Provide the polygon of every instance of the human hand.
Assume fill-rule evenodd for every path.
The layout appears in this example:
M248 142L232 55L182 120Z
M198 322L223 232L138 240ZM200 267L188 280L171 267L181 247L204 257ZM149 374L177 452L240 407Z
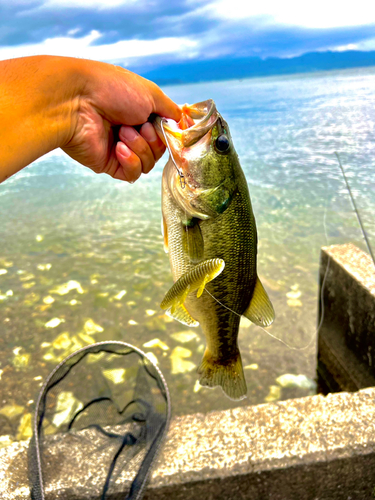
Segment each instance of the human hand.
M72 126L68 142L60 147L74 159L98 173L106 173L117 179L133 182L143 173L148 173L165 151L165 147L152 126L147 120L152 112L179 121L182 112L174 102L165 95L157 85L125 69L101 62L79 60L82 77L79 83L78 102L73 113ZM139 132L132 126L142 125Z

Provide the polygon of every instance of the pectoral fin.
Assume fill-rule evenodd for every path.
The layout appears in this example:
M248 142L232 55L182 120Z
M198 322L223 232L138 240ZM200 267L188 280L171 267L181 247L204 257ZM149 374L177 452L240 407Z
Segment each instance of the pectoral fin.
M185 251L189 256L191 262L196 263L200 262L203 258L204 252L204 243L203 238L198 220L193 218L188 222L190 223L184 226L184 247Z
M166 312L166 314L174 319L187 326L191 327L195 327L199 326L199 322L194 319L189 313L186 309L184 305L177 305L179 306L169 308Z
M257 278L252 298L248 307L243 314L243 315L256 325L266 327L272 324L275 317L275 313L273 307L267 294L265 290L258 277Z
M168 243L168 232L167 225L165 220L164 215L162 217L161 230L164 240L164 249L165 253L167 253L169 252Z
M184 302L188 294L198 289L197 297L200 297L207 283L212 280L222 272L225 266L223 259L209 259L195 266L188 272L184 274L178 279L167 293L161 304L161 308L169 311L169 313L173 318L176 311L178 311ZM184 307L187 314L188 313Z

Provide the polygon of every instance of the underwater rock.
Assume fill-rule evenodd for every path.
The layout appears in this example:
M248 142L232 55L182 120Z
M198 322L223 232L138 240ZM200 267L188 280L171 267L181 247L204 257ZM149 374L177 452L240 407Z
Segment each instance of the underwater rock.
M40 295L32 292L32 293L27 294L23 303L23 304L27 306L31 306L33 305L40 300Z
M5 269L0 269L0 275L8 274L6 273L9 272Z
M205 345L203 344L201 344L198 346L197 353L202 354L205 350Z
M199 380L196 380L193 390L194 393L196 393L200 391L202 387L199 382Z
M97 333L100 333L104 331L104 328L97 324L91 319L88 319L85 323L83 328L85 333L89 334L90 335Z
M20 281L24 282L25 281L30 281L30 280L35 278L35 276L33 274L29 273L22 273L22 278L21 276Z
M150 348L154 347L158 347L164 351L169 350L169 349L168 345L167 345L159 339L157 338L154 339L149 341L143 344L143 347Z
M72 392L68 391L62 391L58 396L56 406L56 411L54 415L52 420L52 424L56 427L69 422L78 411L83 408L83 404L74 396Z
M131 325L138 325L138 323L134 320L132 319L128 321L128 324Z
M187 330L188 331L182 331L171 334L170 335L172 338L178 342L183 343L187 343L194 339L200 340L197 334L193 332L191 332Z
M31 354L27 353L22 353L24 354L16 353L12 361L12 363L15 368L22 369L27 367L29 363L31 356Z
M120 291L117 295L116 294L113 298L117 300L121 300L127 293L127 291L125 290Z
M244 366L244 369L257 370L258 370L259 367L258 364L254 363L246 366Z
M21 286L25 289L28 289L33 287L33 285L34 287L36 283L34 282L29 282L25 283Z
M303 305L301 301L298 299L291 299L287 300L287 305L290 307L301 307Z
M56 301L55 300L51 295L47 295L47 297L44 297L43 302L48 305L52 304Z
M68 293L73 290L76 290L79 294L83 294L84 292L79 282L72 280L71 280L66 283L62 285L58 286L51 290L50 289L50 293L56 293L54 294L64 295Z
M156 356L151 352L146 352L145 355L149 360L155 364L158 364L158 360Z
M240 327L245 328L249 328L252 324L252 323L249 319L242 316L240 320Z
M105 377L109 380L115 384L119 384L125 382L125 376L126 370L122 368L118 368L120 369L115 369L103 370L102 372Z
M289 387L293 387L310 390L316 392L316 382L305 375L301 374L297 375L291 374L283 374L276 379L276 381L281 387L285 388Z
M62 349L68 349L71 344L71 342L70 337L68 332L65 332L56 337L52 344L54 348L59 350Z
M189 372L195 369L196 365L192 362L185 359L193 355L191 350L178 346L173 349L170 357L172 365L171 373L176 374Z
M95 339L93 338L89 335L82 332L81 331L78 335L84 342L90 345L91 344L95 343Z
M16 405L6 405L2 408L0 410L0 414L10 419L11 419L18 416L23 413L24 409L24 407L19 405L14 404Z
M53 264L48 263L46 264L41 264L37 265L37 269L42 271L49 270L51 269L52 265Z
M264 402L268 403L279 400L281 396L281 387L279 386L272 385L270 386L269 387L269 391L268 395L264 398Z
M18 441L23 440L25 440L31 438L33 433L32 430L32 414L30 413L26 413L21 419L21 421L17 430L17 434L16 438Z
M147 316L152 316L156 314L156 311L151 309L148 309L145 311Z
M94 363L98 361L107 355L105 352L101 352L99 353L94 353L96 354L90 353L87 357L87 363L90 364Z
M36 235L35 239L36 239L37 242L39 242L43 241L44 237L45 236L40 235Z
M45 327L48 328L54 328L58 326L62 323L66 321L64 320L66 319L58 318L57 317L52 319L46 323L45 322Z

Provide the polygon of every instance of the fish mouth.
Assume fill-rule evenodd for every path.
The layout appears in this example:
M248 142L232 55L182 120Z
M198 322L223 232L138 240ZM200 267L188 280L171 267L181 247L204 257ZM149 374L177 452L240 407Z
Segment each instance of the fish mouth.
M187 148L192 146L208 133L212 128L216 122L219 116L214 102L211 98L207 100L190 105L186 104L180 106L182 110L182 119L178 123L172 119L168 119L155 115L151 118L151 122L155 127L156 131L163 142L170 150L178 156L182 148Z

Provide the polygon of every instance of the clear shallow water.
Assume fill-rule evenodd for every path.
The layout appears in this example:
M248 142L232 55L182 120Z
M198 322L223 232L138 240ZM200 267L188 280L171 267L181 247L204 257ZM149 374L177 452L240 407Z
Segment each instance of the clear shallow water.
M29 412L42 381L58 362L70 352L92 341L123 340L155 354L169 385L175 414L202 412L309 394L309 388L282 389L276 379L286 373L305 375L312 380L315 375L316 335L319 253L322 245L352 242L365 249L363 239L334 154L338 152L349 178L371 242L375 247L375 223L372 215L375 208L375 68L357 70L169 87L164 90L179 103L192 102L213 98L229 125L248 182L258 228L259 245L258 270L275 307L277 319L268 332L290 345L286 346L253 325L242 323L239 340L248 387L248 398L241 402L229 401L220 390L199 389L194 365L199 366L205 340L200 329L189 329L163 315L159 305L172 280L160 233L160 182L165 156L150 174L131 186L90 172L60 153L52 153L0 185L0 271L0 368L1 372L0 434L25 437ZM156 338L165 343L149 347L142 345Z

